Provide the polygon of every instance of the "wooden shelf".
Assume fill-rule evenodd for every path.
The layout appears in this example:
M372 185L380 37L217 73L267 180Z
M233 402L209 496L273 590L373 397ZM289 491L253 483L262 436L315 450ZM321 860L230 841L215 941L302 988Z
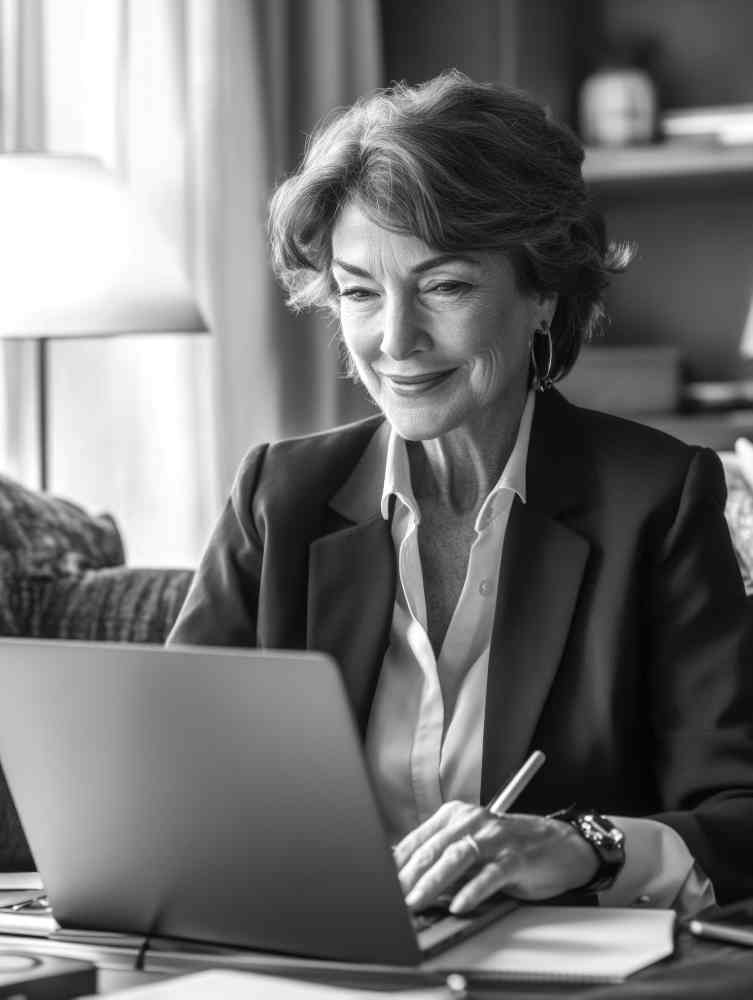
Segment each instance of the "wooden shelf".
M649 146L615 149L587 148L583 171L586 181L593 186L620 184L624 182L659 181L667 180L735 177L753 182L753 145L729 147L715 146L697 143L667 142Z

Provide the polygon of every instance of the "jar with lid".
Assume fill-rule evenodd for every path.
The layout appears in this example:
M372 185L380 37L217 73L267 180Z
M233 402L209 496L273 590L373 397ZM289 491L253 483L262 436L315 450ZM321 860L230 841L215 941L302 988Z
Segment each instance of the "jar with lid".
M596 70L584 80L579 93L579 124L582 138L589 145L618 147L652 142L656 135L658 110L657 91L651 74L624 54L611 53Z

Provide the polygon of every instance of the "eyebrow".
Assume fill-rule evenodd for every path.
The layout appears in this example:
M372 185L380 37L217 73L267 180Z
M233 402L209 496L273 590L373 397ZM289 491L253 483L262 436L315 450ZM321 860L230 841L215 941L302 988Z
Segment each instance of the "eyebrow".
M432 269L443 264L454 262L464 262L479 265L481 261L466 254L441 254L423 261L411 269L411 273L416 274L420 274ZM372 275L366 270L337 258L333 258L333 264L337 264L343 270L351 274L371 279Z

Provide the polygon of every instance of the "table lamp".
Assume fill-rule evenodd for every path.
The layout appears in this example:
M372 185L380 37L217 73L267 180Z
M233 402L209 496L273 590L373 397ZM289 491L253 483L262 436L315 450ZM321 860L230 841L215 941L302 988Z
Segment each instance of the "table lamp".
M96 159L80 156L0 154L0 273L3 277L0 298L0 338L33 339L38 343L37 383L39 487L48 488L48 407L47 348L49 339L92 337L123 334L200 333L208 329L171 247L124 185Z

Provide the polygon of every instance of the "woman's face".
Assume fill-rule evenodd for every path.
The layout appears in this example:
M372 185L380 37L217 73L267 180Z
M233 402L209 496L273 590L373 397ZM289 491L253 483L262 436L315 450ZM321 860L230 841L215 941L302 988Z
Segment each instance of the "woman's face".
M340 319L344 340L362 382L397 432L408 440L428 440L460 427L483 428L487 421L519 416L527 385L530 338L543 317L549 319L552 311L539 296L520 293L511 263L505 255L497 253L442 254L414 236L392 233L371 221L355 202L342 210L332 234L333 274L340 297Z

